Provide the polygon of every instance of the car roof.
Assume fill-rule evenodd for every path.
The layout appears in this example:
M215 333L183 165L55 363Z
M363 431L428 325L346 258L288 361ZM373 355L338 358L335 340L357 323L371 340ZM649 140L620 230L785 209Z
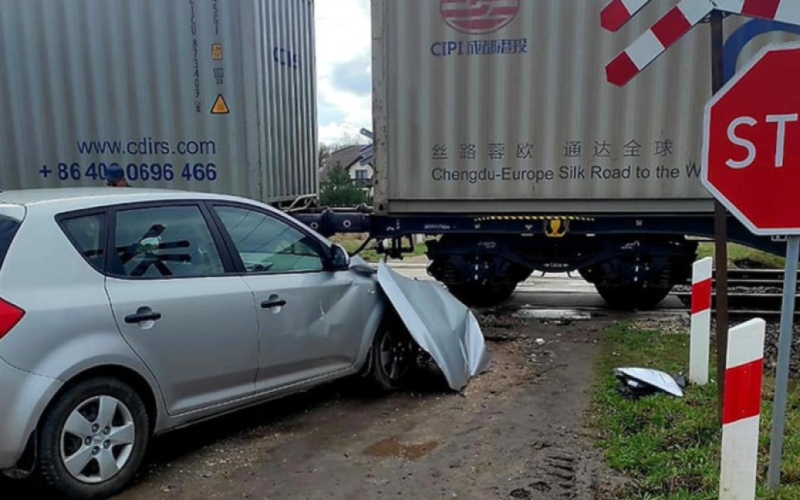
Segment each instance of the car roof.
M78 204L82 201L91 206L107 204L114 204L152 200L166 200L228 198L224 196L217 196L203 193L169 190L97 187L99 188L75 188L41 189L10 191L0 192L0 202L25 206L40 204L55 204L67 202L71 205Z
M99 187L95 188L67 188L9 191L0 192L0 207L12 205L22 206L28 214L35 212L42 216L49 216L83 210L135 203L192 200L211 200L237 202L267 210L285 219L291 218L275 208L263 203L249 199L226 195L173 190ZM328 247L332 243L312 229L304 228L309 231L321 242Z

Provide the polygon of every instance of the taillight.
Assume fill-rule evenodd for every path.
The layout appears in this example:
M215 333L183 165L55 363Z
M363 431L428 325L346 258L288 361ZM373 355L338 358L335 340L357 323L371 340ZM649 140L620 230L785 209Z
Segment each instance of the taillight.
M0 340L13 329L25 315L25 311L12 304L0 299Z

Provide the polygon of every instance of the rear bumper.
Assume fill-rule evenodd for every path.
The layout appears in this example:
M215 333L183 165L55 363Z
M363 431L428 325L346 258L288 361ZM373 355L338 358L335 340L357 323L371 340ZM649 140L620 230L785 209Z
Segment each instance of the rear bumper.
M0 358L0 423L0 470L11 469L17 464L23 453L29 437L35 428L41 415L45 408L62 384L57 380L24 372L13 367Z

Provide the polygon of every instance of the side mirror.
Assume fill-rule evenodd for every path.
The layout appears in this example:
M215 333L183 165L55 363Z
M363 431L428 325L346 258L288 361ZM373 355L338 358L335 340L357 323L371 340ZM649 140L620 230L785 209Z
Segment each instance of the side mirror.
M341 246L337 244L334 244L331 249L331 265L334 270L341 270L348 269L350 265L350 257L348 252Z

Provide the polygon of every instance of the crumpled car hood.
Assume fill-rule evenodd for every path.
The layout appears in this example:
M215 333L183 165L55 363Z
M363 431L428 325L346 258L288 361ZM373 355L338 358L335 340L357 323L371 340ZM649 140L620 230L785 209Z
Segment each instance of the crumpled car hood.
M473 313L439 284L432 281L416 281L402 277L382 262L379 267L377 276L379 284L409 331L423 350L430 354L443 373L449 385L453 390L460 391L466 386L470 379L484 371L488 366L490 361L481 329Z

